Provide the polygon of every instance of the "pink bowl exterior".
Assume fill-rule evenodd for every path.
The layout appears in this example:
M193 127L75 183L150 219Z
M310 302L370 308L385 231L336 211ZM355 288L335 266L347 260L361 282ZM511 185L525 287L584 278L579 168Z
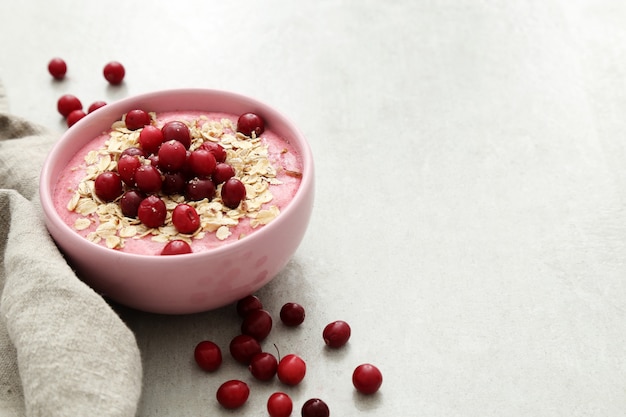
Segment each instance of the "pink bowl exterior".
M46 225L51 235L82 279L95 290L121 304L144 311L167 314L180 314L201 312L224 306L254 292L274 278L284 267L296 250L305 234L312 211L314 195L314 171L312 153L306 139L290 121L269 106L244 96L224 91L201 89L183 89L150 93L126 99L107 105L84 118L67 131L50 152L41 172L40 194ZM267 127L290 141L301 154L303 161L303 176L299 190L292 201L273 222L242 240L207 252L173 256L156 256L129 254L109 249L85 240L61 220L54 207L52 196L56 179L71 157L90 140L105 131L123 114L135 108L157 111L193 110L216 111L238 114L250 111L264 115Z

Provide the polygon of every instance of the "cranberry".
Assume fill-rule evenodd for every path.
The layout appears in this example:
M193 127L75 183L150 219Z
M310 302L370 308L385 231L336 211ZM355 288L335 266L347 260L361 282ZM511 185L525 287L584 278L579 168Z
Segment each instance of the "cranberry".
M301 411L301 417L329 417L330 413L328 405L322 400L317 398L313 398L306 401L303 405Z
M208 372L212 372L218 369L222 363L222 355L221 350L218 345L211 341L202 341L196 345L194 352L194 358L199 367Z
M193 201L197 201L201 200L205 198L211 200L215 195L215 186L210 179L202 178L194 178L187 182L185 190L185 195L187 199Z
M290 397L286 393L280 392L275 392L268 398L267 407L268 412L271 417L288 417L291 415L293 407L293 403Z
M113 201L122 195L123 189L121 178L116 172L106 171L97 176L95 180L94 187L95 193L100 200L107 202Z
M221 195L224 205L232 209L237 208L241 202L245 199L246 195L246 191L245 186L239 179L235 178L229 178L222 186L221 191Z
M188 162L190 168L192 172L198 176L202 177L206 177L211 175L215 169L216 165L216 160L214 156L210 151L203 149L197 149L190 154Z
M65 77L67 71L67 67L66 63L63 59L59 58L54 58L49 61L48 66L48 71L55 79L60 80Z
M191 135L188 126L184 123L180 121L170 121L165 123L161 129L163 136L165 141L176 140L180 142L184 145L186 149L189 149L191 142Z
M152 165L142 165L136 169L135 174L135 182L137 186L140 190L146 194L155 193L161 190L162 184L162 180L161 175L157 168Z
M57 104L57 109L63 117L67 118L70 113L75 110L82 110L82 104L80 100L76 96L69 94L65 94L58 99Z
M214 142L206 141L200 145L199 149L207 150L213 154L217 162L225 162L227 155L226 151L221 144Z
M139 205L137 215L140 221L146 226L150 228L156 228L162 226L166 220L167 211L165 203L157 196L153 195L145 198Z
M217 400L224 408L231 409L235 409L241 407L248 399L250 391L248 386L245 382L238 380L230 380L223 383L218 389L216 395Z
M297 303L290 302L283 305L280 311L280 317L282 322L286 325L292 327L298 326L304 321L305 317L305 312L304 307Z
M280 381L288 385L297 385L302 381L306 373L306 363L298 356L294 354L288 354L280 360L277 370L277 375Z
M124 183L131 187L135 187L135 176L137 169L143 165L139 157L126 154L127 155L122 154L117 164L117 170L120 176Z
M97 102L93 102L88 108L88 113L91 113L100 108L105 106L107 103L104 101L95 101Z
M152 125L146 125L142 130L139 135L138 142L142 149L148 154L152 154L157 152L164 140L162 130Z
M229 350L232 356L236 361L248 366L253 356L262 351L261 347L258 341L251 336L242 334L234 337L229 344Z
M165 171L172 172L180 170L186 162L187 158L187 152L184 146L180 141L171 140L163 143L160 147L158 151L159 160L158 161L159 168Z
M179 194L183 194L185 189L186 182L184 174L182 172L178 172L170 173L167 172L163 174L162 192L168 195Z
M246 113L241 115L238 119L237 124L237 131L247 136L252 136L252 132L257 138L263 133L264 129L264 122L261 117L254 113Z
M367 395L377 392L382 384L383 377L381 372L376 366L369 364L361 364L355 368L352 378L354 387L360 392Z
M132 130L137 130L151 123L151 118L149 114L145 111L140 109L135 109L126 113L124 120L126 125L127 129Z
M230 165L226 163L220 162L222 163L217 163L212 175L212 178L215 184L217 185L221 184L225 182L229 179L235 176L235 172L234 168Z
M249 365L249 369L252 375L257 379L263 381L267 381L271 379L276 375L278 365L278 361L273 354L266 352L261 352L253 356L251 360Z
M344 321L339 320L328 324L323 331L323 338L327 346L333 348L337 348L341 347L347 343L350 337L351 333L351 329L349 325Z
M130 190L125 192L120 200L120 207L124 216L131 218L136 218L139 206L145 197L143 194L136 190Z
M161 255L175 255L192 253L192 249L190 245L186 241L180 240L172 240L167 243L162 250Z
M250 312L254 310L262 309L263 307L261 300L257 296L249 295L237 301L236 308L237 312L240 317L244 317Z
M174 209L172 213L172 222L175 228L181 233L187 234L191 234L195 232L200 226L200 218L195 208L187 204L178 204Z
M110 84L115 85L121 84L125 76L125 70L124 66L120 63L116 61L108 62L104 67L103 72L104 77Z
M77 109L79 110L73 110L67 117L66 122L68 127L72 126L77 122L86 116L86 113L81 109Z
M121 153L120 158L126 155L132 156L143 157L147 157L146 153L142 148L136 147L128 147Z
M260 342L268 336L272 327L272 318L268 311L262 309L258 309L252 311L245 316L241 326L241 332L244 334L250 335Z

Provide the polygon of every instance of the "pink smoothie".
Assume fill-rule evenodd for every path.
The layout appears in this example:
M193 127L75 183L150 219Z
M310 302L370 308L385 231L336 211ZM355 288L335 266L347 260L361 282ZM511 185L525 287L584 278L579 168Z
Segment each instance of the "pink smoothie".
M158 229L149 229L136 220L122 216L117 202L103 203L93 196L93 179L97 173L107 170L115 170L119 154L128 146L135 146L140 130L128 131L121 120L113 125L112 129L95 138L75 155L59 177L53 196L55 208L66 223L80 235L103 246L126 252L159 255L168 240L182 239L189 242L194 252L201 252L242 239L259 230L277 216L289 203L297 191L301 181L302 163L300 156L288 140L266 130L257 138L249 138L235 132L238 115L188 111L152 114L153 124L158 127L171 120L183 121L188 124L192 133L192 151L204 141L219 142L227 151L227 162L235 168L236 176L246 184L247 198L237 209L231 210L221 205L218 185L215 199L196 202L185 201L183 196L161 196L166 201L170 214L177 203L183 202L195 206L201 218L202 226L194 235L179 234L170 222Z

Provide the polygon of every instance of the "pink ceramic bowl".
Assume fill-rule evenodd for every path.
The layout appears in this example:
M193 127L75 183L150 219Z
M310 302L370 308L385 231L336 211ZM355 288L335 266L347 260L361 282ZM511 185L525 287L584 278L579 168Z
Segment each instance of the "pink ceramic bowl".
M86 116L67 131L55 145L48 156L41 173L40 194L46 225L51 235L82 279L95 290L121 304L144 311L169 314L179 314L206 311L226 305L254 292L274 278L286 264L298 247L309 223L314 197L314 170L312 154L306 139L290 121L270 106L247 97L227 92L203 89L184 89L150 93L122 100L108 105ZM54 207L52 198L56 178L74 154L89 141L106 130L125 113L136 108L157 111L197 110L225 112L235 114L254 112L263 116L266 127L291 142L302 156L303 166L302 182L294 198L275 220L244 239L206 252L171 256L156 256L132 254L109 249L84 239L62 221Z

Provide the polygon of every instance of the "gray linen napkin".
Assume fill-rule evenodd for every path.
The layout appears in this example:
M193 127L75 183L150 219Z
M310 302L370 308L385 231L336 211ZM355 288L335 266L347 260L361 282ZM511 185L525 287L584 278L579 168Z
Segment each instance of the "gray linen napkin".
M49 236L44 226L38 196L38 175L47 152L56 138L45 130L19 118L6 114L7 104L0 84L0 292L0 416L135 416L141 389L142 370L139 351L133 334L104 300L76 277Z

